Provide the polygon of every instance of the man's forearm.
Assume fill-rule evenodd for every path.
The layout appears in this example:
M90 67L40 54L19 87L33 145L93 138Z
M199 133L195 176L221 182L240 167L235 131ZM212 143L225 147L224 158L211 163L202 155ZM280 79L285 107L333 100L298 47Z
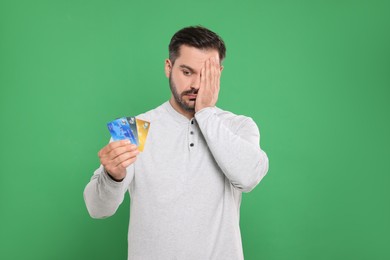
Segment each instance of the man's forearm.
M84 191L84 199L89 213L91 217L96 218L103 218L108 217L114 214L119 206L122 202L130 180L131 176L127 176L120 182L113 180L101 166L95 172L91 180L87 185ZM127 174L131 175L131 173Z
M195 115L196 119L208 145L210 150L219 166L230 181L237 189L247 192L253 189L260 181L268 171L268 158L264 151L260 150L259 142L260 138L259 131L255 123L249 118L243 122L235 133L225 125L222 119L217 116L215 112L215 108L206 108Z

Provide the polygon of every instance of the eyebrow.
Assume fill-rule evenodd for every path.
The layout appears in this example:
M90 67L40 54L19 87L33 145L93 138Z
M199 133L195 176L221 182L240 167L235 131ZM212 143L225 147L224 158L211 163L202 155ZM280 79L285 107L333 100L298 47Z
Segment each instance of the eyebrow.
M181 68L183 68L188 70L193 73L197 72L194 70L196 69L194 69L189 66L183 64L178 66Z

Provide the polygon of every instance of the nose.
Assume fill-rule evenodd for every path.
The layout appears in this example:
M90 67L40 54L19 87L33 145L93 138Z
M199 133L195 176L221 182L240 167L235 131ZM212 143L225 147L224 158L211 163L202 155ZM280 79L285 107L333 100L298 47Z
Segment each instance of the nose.
M196 76L193 82L192 81L191 88L197 90L198 90L200 86L200 79L198 75L197 78Z

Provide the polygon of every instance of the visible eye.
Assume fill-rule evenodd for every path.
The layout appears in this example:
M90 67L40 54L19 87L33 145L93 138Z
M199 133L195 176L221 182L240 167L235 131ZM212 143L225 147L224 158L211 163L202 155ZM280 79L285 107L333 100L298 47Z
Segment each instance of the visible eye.
M192 73L190 71L184 70L183 69L183 74L186 76L190 76Z

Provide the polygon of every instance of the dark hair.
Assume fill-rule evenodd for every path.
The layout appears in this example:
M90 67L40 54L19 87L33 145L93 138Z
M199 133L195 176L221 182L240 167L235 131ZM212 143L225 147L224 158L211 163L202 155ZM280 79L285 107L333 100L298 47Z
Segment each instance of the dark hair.
M200 26L191 26L182 29L175 33L172 38L169 45L169 58L173 65L175 61L180 55L180 46L185 45L201 49L213 49L218 50L220 62L222 62L226 55L226 49L225 44L221 37L215 33L204 27Z

